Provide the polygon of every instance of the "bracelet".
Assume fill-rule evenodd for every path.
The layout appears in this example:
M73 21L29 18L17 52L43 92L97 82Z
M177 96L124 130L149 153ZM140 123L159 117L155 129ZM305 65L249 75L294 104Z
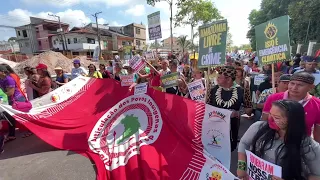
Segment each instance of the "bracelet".
M246 171L247 165L246 161L238 160L238 170Z

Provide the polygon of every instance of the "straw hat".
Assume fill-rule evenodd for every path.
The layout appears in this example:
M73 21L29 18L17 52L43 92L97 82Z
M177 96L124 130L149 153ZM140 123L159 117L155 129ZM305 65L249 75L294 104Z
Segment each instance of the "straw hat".
M62 67L58 66L59 67L54 68L54 70L63 70Z

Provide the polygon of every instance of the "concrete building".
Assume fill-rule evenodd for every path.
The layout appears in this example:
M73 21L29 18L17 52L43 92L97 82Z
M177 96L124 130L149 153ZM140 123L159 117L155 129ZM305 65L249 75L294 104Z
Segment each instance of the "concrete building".
M134 40L133 45L136 46L136 49L142 50L142 49L146 44L146 29L145 25L132 23L132 24L127 25L123 27L124 29L124 33L129 35L130 36L134 38Z
M21 26L15 28L16 31L17 41L19 43L20 51L21 53L26 54L31 54L45 51L50 50L53 48L51 37L51 36L59 34L61 31L68 32L69 26L68 24L64 23L61 22L62 29L60 29L59 24L59 22L50 20L32 17L30 17L30 24L25 25ZM60 36L60 40L62 43L62 40Z
M115 27L109 27L109 30L119 33L123 35L128 36L133 38L133 43L132 45L134 46L135 50L142 50L143 48L146 44L146 28L144 25L140 24L133 23L125 26Z
M170 50L171 51L171 37L165 39L163 39L162 44L163 44L163 48L162 46L161 48ZM178 43L178 39L177 37L173 37L172 40L173 38L173 51L177 52L182 51L182 50Z

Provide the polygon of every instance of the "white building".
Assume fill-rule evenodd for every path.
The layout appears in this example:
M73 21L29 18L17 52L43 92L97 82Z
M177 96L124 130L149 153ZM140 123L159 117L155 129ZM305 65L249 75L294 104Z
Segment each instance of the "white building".
M95 34L87 32L69 32L65 34L68 50L71 50L73 53L73 55L82 55L86 54L88 55L92 55L96 47L100 46L99 45L97 38L97 36ZM55 35L51 37L52 41L52 44L54 49L58 50L62 50L63 48L62 42L60 40L60 35Z

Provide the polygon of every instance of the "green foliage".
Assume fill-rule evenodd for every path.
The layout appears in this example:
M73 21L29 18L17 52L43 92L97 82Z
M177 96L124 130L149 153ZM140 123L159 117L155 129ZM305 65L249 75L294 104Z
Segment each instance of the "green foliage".
M188 39L187 41L187 36L185 35L183 36L178 37L177 42L178 44L181 48L183 53L184 53L186 49L190 48L191 43Z
M256 50L256 41L255 36L254 27L269 20L285 15L289 15L291 19L290 22L290 38L293 44L302 43L306 40L316 40L320 41L320 19L318 16L318 12L320 8L320 1L318 0L266 0L262 0L260 10L252 10L248 18L249 19L250 29L247 34L247 38L249 38L253 50ZM310 19L310 27L308 37L309 38L305 39L307 34L307 29L309 22Z
M175 16L175 27L181 26L184 25L190 25L193 27L197 26L200 23L204 23L202 24L208 23L214 20L223 18L218 10L211 1L207 0L179 0L177 4L178 8L178 12Z

